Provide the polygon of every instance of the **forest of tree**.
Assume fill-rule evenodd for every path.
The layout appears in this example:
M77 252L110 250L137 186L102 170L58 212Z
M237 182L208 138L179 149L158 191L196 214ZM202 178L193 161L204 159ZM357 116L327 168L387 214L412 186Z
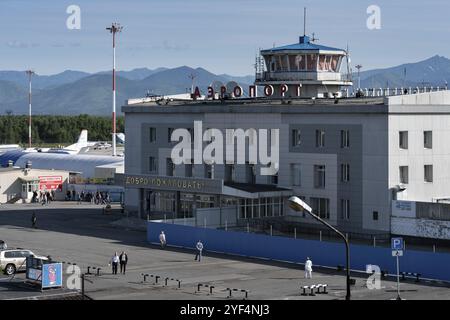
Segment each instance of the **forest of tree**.
M77 116L32 116L32 139L33 145L58 143L65 144L70 144L75 143L82 129L88 129L88 141L111 141L111 117L90 116L85 114ZM5 115L0 117L0 144L28 144L28 116ZM117 132L124 132L124 117L117 117Z

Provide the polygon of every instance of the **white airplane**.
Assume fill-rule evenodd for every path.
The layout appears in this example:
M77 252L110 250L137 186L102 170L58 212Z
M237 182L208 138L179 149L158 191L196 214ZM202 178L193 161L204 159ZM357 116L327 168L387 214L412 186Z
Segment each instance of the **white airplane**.
M15 144L12 144L8 145L0 145L0 153L3 153L7 151L16 150L22 150L22 149L19 145Z
M86 130L82 130L80 135L76 143L68 146L67 147L57 148L26 148L24 151L28 153L36 152L45 153L52 153L73 154L77 154L89 147L95 145L95 143L89 143L87 139L88 135L88 131Z

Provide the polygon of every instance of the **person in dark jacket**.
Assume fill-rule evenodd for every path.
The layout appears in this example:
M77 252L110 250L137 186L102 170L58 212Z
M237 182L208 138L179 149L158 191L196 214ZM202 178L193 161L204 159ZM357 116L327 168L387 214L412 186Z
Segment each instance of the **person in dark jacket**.
M31 220L32 224L32 228L36 228L37 217L36 216L35 212L33 212L32 215Z
M125 251L123 251L119 257L120 263L120 272L123 274L125 274L126 270L126 266L128 262L128 257Z

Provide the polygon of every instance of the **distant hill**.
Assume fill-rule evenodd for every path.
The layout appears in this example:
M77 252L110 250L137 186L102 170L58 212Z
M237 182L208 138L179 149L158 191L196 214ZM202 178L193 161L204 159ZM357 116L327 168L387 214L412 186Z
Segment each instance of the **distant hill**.
M50 114L75 115L83 113L95 115L109 115L111 111L112 98L111 85L111 71L105 71L93 74L77 71L68 70L61 73L45 76L37 75L33 77L33 114ZM202 68L193 68L186 66L174 68L159 68L155 69L141 68L125 71L117 71L117 113L128 98L144 97L147 92L158 94L170 94L183 93L190 89L192 84L190 76L194 74L194 86L198 86L203 94L207 87L214 81L225 83L229 81L235 81L244 86L244 93L247 89L247 85L253 83L254 76L235 76L224 74L217 75ZM444 57L436 55L428 59L414 63L405 64L389 68L370 70L361 72L361 87L402 87L405 79L406 86L420 86L424 83L428 86L444 86L446 81L450 83L450 60ZM0 71L0 116L10 109L15 114L24 114L28 112L28 82L24 71ZM354 73L354 82L357 86L357 77ZM403 75L406 68L406 78Z
M94 115L109 115L111 111L112 100L111 81L111 73L107 71L85 76L75 81L57 86L39 90L33 89L33 114L49 114L76 115L84 113ZM199 86L203 92L213 81L217 80L225 83L229 80L200 68L194 69L186 66L171 69L163 68L152 70L143 68L118 73L116 80L117 86L117 112L120 113L120 108L128 98L143 97L149 91L156 94L173 94L186 92L186 88L191 89L191 80L188 75L195 74L194 86ZM28 103L27 86L21 86L13 82L0 80L0 114L4 114L8 110L12 110L14 114L24 114L28 112Z
M361 87L365 88L382 87L403 87L405 82L407 87L412 86L444 86L446 82L450 82L450 59L436 55L428 59L414 63L403 64L401 65L389 68L364 71L360 73L361 79ZM355 72L354 79L355 86L357 83L357 74ZM405 75L405 68L406 70L406 78Z

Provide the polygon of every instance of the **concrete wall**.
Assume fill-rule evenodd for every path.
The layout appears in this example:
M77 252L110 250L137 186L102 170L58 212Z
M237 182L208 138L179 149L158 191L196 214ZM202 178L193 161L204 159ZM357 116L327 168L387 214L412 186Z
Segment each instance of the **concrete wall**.
M400 183L399 166L408 166L409 170L409 183L405 185L406 190L397 194L397 200L406 200L431 202L434 197L450 197L450 145L449 141L450 135L450 114L393 114L389 116L389 188L394 187ZM399 131L408 131L408 149L399 149ZM424 181L424 165L433 165L433 182L431 183ZM432 149L428 149L424 148L424 140L423 131L432 131Z
M162 229L166 233L167 245L189 248L194 248L197 241L201 240L204 245L205 256L210 251L260 258L286 261L296 263L304 263L307 256L311 257L313 264L332 267L339 265L345 265L345 247L343 243L326 242L270 236L249 233L217 230L206 228L198 228L180 225L149 222L147 228L147 240L151 243L159 244L159 234ZM422 277L450 281L450 273L448 269L450 262L450 254L406 250L400 260L400 271L421 273ZM364 271L368 264L378 265L383 270L387 270L392 274L396 272L396 261L389 248L377 248L359 245L350 245L351 269Z

